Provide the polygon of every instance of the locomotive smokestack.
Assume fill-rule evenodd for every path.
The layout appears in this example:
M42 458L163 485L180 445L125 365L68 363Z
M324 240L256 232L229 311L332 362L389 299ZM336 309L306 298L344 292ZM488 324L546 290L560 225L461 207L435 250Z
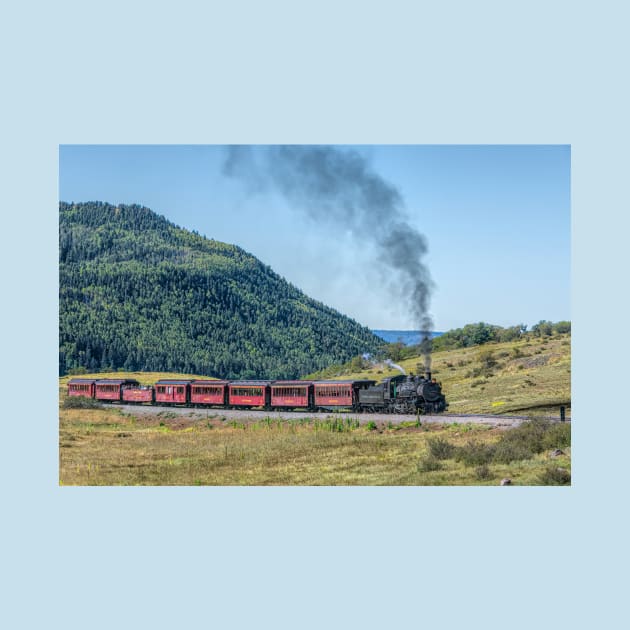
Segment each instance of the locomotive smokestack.
M424 358L424 364L425 374L427 375L427 379L430 380L431 370L431 359L432 345L431 330L430 330L432 323L430 318L426 317L423 321L424 329L421 333L422 339L420 346L420 350Z

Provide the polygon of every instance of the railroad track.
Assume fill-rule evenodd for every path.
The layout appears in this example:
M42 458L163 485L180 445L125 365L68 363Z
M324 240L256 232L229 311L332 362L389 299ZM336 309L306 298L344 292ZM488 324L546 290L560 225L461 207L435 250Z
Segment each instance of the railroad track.
M258 409L239 410L235 409L179 407L173 406L123 405L115 405L126 414L145 417L158 416L165 421L175 418L204 419L226 418L226 420L253 421L261 420L268 418L289 420L294 419L316 418L320 419L346 417L357 418L362 425L369 422L400 424L406 422L415 422L418 418L421 423L428 423L451 424L455 422L465 424L472 423L507 428L516 426L530 418L521 415L517 416L472 414L461 414L417 415L364 413L359 414L348 411L335 412L281 411L269 411ZM546 419L556 422L560 422L560 417L550 417Z

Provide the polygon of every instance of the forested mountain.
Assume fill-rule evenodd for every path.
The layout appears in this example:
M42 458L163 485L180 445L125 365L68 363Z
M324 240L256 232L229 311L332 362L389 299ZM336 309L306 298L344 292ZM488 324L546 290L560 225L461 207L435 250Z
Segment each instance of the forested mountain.
M103 202L72 204L60 202L60 374L83 368L92 371L118 369L196 373L228 378L292 378L346 360L362 352L373 352L383 343L365 327L310 298L241 248L209 239L180 228L146 208L135 205L114 206Z

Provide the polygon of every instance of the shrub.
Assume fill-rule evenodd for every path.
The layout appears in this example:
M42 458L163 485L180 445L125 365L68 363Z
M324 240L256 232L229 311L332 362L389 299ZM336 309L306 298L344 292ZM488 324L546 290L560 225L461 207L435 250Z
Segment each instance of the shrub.
M493 461L497 463L508 464L514 461L518 461L531 458L534 454L523 444L519 443L516 441L499 441L496 446L493 458Z
M542 473L540 473L537 479L542 485L570 485L571 481L571 475L569 471L563 468L548 465Z
M466 445L459 447L456 451L456 460L463 462L465 466L478 466L490 463L494 455L495 447L494 445L484 444L475 440L469 440Z
M560 321L553 325L553 330L558 333L560 334L564 334L570 332L571 332L571 322L567 321Z
M553 449L567 447L571 445L571 427L570 423L562 422L550 426L546 431L542 439L544 449Z
M482 464L475 469L475 474L478 479L482 480L486 480L492 478L491 470L487 464Z
M85 397L81 396L66 397L62 403L62 407L66 409L91 409L102 408L102 404L95 399Z
M495 366L496 366L497 362L495 357L493 351L488 349L485 349L478 352L478 358L482 368L490 369Z
M500 438L498 445L502 445L509 444L513 446L511 451L505 450L506 454L510 452L516 455L519 451L526 450L530 453L534 454L542 452L545 448L543 441L544 435L551 425L548 421L540 419L534 419L523 423L517 427L506 431Z
M443 460L453 458L456 449L454 445L444 438L437 437L435 438L428 438L427 443L430 455L438 460Z
M420 459L417 467L419 472L431 472L443 469L443 466L439 460L429 454L425 456Z
M531 327L532 333L537 337L542 337L551 335L553 331L552 323L546 320L542 320L537 324Z
M373 431L377 429L377 426L375 422L371 420L366 424L367 429L371 431Z

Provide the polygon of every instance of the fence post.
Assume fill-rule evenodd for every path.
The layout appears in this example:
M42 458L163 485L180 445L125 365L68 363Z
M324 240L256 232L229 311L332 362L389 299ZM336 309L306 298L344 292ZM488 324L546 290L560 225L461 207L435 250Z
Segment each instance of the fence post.
M561 422L565 422L565 406L560 406L560 420Z

